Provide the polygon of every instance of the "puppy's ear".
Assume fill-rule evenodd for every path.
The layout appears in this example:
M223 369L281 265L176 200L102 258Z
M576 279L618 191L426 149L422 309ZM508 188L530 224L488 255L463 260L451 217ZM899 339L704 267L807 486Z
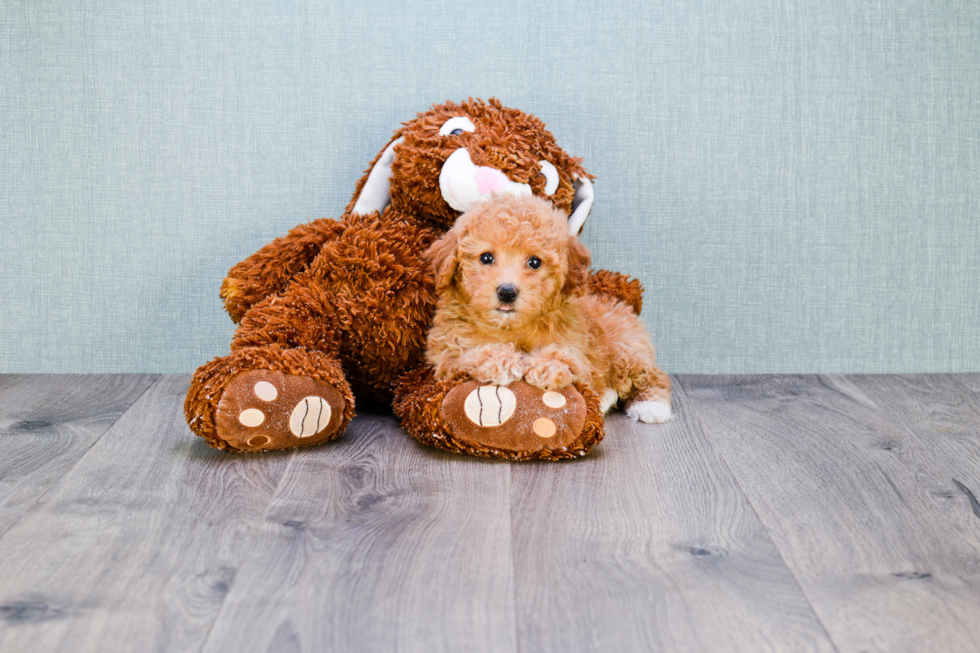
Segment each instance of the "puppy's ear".
M451 285L457 269L459 260L457 254L459 242L459 232L455 229L451 229L438 240L432 244L426 252L426 256L432 266L437 291L443 291Z
M575 295L584 293L589 277L589 269L591 265L591 258L588 250L579 242L578 238L573 236L568 239L567 251L568 255L568 270L563 288L563 292L567 295Z

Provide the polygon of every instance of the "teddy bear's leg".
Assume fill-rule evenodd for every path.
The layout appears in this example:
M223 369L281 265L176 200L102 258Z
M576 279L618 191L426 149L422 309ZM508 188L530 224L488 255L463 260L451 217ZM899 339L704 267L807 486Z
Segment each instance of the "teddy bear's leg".
M246 314L234 338L230 355L216 359L198 369L193 378L185 404L185 414L191 430L206 439L212 447L240 451L265 451L317 444L339 436L354 415L354 397L337 357L336 334L331 331L332 309L326 295L309 279L297 280L283 295L266 298Z
M545 392L522 381L503 386L481 384L462 374L442 381L436 379L431 367L421 367L402 376L396 387L394 409L408 433L423 443L459 453L514 460L553 459L582 457L604 437L600 398L590 387L576 384L555 392Z

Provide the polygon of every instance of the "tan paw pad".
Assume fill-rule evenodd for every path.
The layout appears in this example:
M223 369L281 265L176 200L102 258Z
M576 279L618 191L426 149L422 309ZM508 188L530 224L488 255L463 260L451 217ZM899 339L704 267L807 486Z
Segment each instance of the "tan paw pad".
M271 442L271 438L265 435L257 435L247 440L247 444L252 447L260 448L266 446Z
M253 428L262 424L265 420L265 414L261 411L254 408L244 410L240 413L238 419L241 424L247 427Z
M566 403L566 397L560 393L552 391L547 391L542 396L542 400L545 405L551 408L557 409L563 407Z
M273 384L266 381L259 381L254 385L253 392L258 398L266 402L273 402L278 396L278 390Z
M323 398L316 396L308 396L299 402L292 411L289 422L290 431L297 437L301 438L310 437L318 433L329 424L332 410L328 402Z
M545 438L549 438L554 436L557 430L555 423L550 419L543 417L535 420L532 426L534 433L540 437Z
M516 408L516 398L513 392L505 387L489 385L476 388L465 399L464 411L468 419L474 424L486 427L494 427L499 426L511 418Z

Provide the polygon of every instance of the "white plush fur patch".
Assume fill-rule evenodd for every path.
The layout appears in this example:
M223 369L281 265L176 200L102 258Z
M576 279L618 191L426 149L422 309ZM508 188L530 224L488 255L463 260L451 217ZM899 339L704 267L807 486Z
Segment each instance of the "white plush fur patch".
M630 405L627 410L627 414L632 420L647 423L662 423L670 420L673 416L671 404L665 400L650 400L636 402Z
M592 182L586 177L576 177L574 181L575 193L575 197L573 201L573 211L569 219L569 231L571 235L578 235L581 231L593 205L594 197L594 192Z
M544 191L546 195L553 195L557 189L560 181L558 172L555 166L551 162L544 160L539 161L542 172L546 179L546 183Z
M367 214L375 211L382 212L390 202L390 188L391 166L395 156L394 147L404 141L404 136L391 143L373 167L352 211L356 214Z

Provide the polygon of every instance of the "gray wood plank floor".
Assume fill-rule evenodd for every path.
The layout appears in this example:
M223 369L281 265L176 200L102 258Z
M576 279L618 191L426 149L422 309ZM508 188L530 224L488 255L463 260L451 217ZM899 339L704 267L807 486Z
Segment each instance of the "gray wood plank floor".
M61 478L150 385L157 377L142 375L59 375L11 376L0 377L0 485L0 535L6 532L57 480Z
M343 439L325 446L265 455L232 455L213 451L187 431L181 411L188 376L0 376L0 652L42 651L980 651L980 375L680 377L676 380L675 421L663 426L636 425L618 413L608 417L606 440L585 459L560 463L513 464L445 454L414 443L388 414L359 414Z

